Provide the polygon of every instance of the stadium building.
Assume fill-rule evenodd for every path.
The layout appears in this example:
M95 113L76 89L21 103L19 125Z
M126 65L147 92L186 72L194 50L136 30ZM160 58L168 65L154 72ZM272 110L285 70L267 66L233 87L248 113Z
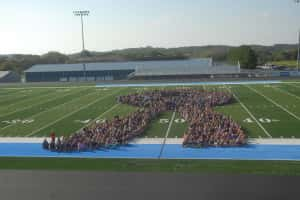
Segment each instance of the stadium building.
M134 69L128 66L121 65L114 63L89 63L85 64L57 64L39 65L35 65L31 68L25 71L25 78L27 82L55 82L62 81L60 82L85 81L93 81L114 80L118 80L127 79L128 75L134 72Z
M26 82L46 82L69 81L110 81L115 80L138 79L150 79L173 78L211 77L218 76L226 77L229 76L231 77L240 73L240 68L236 66L214 65L212 58L205 58L203 59L175 60L163 61L143 61L121 62L106 62L98 63L76 64L62 64L40 65L35 65L30 69L25 71Z
M7 83L20 82L20 77L17 73L10 71L0 71L0 83Z

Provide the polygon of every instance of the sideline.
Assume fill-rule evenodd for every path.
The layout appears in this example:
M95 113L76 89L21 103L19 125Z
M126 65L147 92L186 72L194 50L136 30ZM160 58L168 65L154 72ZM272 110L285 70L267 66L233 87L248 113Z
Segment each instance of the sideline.
M196 86L215 85L238 85L265 84L277 84L284 83L284 82L277 80L271 80L269 81L241 81L221 82L185 82L161 83L137 83L117 84L98 84L95 86L100 88L105 87L110 88L117 87L150 87L173 86Z
M248 143L251 144L272 145L300 145L300 138L250 138L252 139L248 139ZM13 144L17 143L24 144L42 144L43 140L46 139L50 140L50 138L46 137L0 137L0 145L3 144ZM155 144L159 145L162 144L165 139L166 138L137 138L132 140L129 144ZM167 138L165 145L166 144L177 144L182 145L183 139L184 138Z

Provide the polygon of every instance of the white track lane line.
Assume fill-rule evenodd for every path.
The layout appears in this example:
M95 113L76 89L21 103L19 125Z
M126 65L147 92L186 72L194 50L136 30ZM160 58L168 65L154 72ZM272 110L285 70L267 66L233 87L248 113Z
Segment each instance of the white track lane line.
M120 91L118 89L117 92L114 92L110 94L107 94L101 98L91 102L80 108L63 116L52 122L36 130L25 136L28 137L29 137L50 126L70 116L94 104L104 99L117 93L118 92Z
M255 89L247 85L244 86L246 87L258 94L266 99L272 103L286 112L292 116L296 119L300 121L300 117L296 115L282 106L282 105L279 104L270 98L259 92Z
M300 99L300 97L287 91L280 88L271 86L271 88L274 88L272 89L277 90L281 92L282 93L284 93L290 96L297 98L299 101Z
M230 88L226 87L227 90L232 93L234 97L239 103L242 107L249 115L257 124L263 131L268 137L272 138L271 134L265 129L262 125L255 117L251 112L245 105L238 97Z
M163 141L163 142L160 153L158 158L161 159L162 154L164 149L164 147L166 143L166 141L168 137L170 131L175 117L176 111L176 109L173 113L172 118L171 116L171 120L168 126L168 128L166 132L165 137Z

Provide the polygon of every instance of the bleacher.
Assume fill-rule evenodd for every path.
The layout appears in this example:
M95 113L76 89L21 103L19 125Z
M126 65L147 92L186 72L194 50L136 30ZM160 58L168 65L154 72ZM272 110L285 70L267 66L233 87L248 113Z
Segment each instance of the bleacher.
M0 71L0 83L5 83L20 82L20 77L17 73L10 71Z

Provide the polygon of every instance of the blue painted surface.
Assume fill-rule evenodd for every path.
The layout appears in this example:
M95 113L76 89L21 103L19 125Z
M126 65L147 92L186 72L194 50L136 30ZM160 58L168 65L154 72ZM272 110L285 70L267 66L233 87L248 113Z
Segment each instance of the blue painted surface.
M253 160L296 160L300 161L300 145L250 145L245 147L231 148L206 148L200 149L184 148L180 145L173 145L169 144L165 146L162 156L162 158L169 159L220 159ZM161 144L139 144L130 145L108 150L101 150L93 152L58 153L54 152L50 152L42 149L40 144L16 144L12 143L8 144L0 144L0 157L51 157L94 158L138 158L151 159L158 158L161 148Z
M171 83L146 83L128 84L97 84L96 87L150 87L169 86L192 86L211 85L232 85L259 84L277 84L282 82L277 80L271 81L267 81L269 80L265 81L242 81L224 82L197 82Z
M163 158L179 158L202 159L225 159L248 160L300 160L300 145L249 145L245 147L241 147L215 148L216 147L199 149L185 148L181 148L177 145L167 145L164 149Z

